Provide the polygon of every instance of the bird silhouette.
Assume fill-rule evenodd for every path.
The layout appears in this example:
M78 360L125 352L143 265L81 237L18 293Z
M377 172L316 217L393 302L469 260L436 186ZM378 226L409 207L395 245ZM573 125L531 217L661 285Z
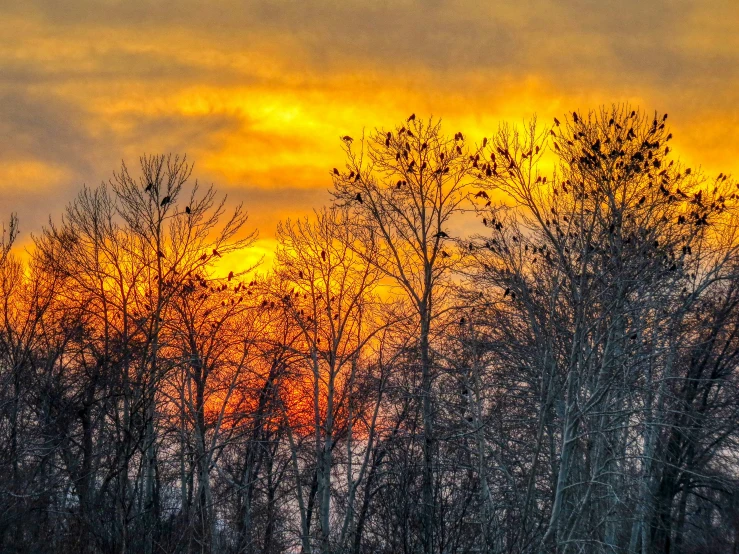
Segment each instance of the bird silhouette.
M412 113L407 119L407 123L408 122L414 121L416 117L415 114L416 113Z
M354 139L350 136L346 135L342 137L342 140L347 143L351 143L353 140Z
M162 200L160 204L160 206L164 206L170 202L170 196L165 196Z
M150 183L146 186L145 191L146 192L150 192L152 189L154 184Z
M213 256L221 257L221 254L214 248L212 251Z
M554 121L556 126L559 126L560 124L560 122L555 116Z
M340 176L340 173L338 169L337 168L333 168L333 174L337 176Z
M487 199L489 198L488 194L484 191L480 190L482 191L478 191L475 195L475 198L482 198Z
M326 259L326 254L325 250L322 250L321 253L321 257L324 262Z
M191 214L191 208L188 206L186 206L185 209L186 214Z
M434 238L448 238L448 234L442 231L438 231L434 236Z
M355 200L361 204L362 202L363 204L363 199L361 193L357 193L355 197Z
M234 272L232 271L230 271L228 275L228 281L230 281L232 280L234 276Z

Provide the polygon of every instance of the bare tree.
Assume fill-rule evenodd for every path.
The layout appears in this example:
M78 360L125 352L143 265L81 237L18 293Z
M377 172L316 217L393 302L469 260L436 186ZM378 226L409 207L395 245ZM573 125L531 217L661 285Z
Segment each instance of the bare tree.
M418 394L422 404L423 424L422 440L423 456L423 475L421 517L423 550L428 554L434 551L434 467L435 447L433 393L434 374L431 353L431 339L433 322L443 307L442 291L450 275L454 259L446 244L451 220L459 210L470 174L477 160L469 156L461 132L450 138L441 134L440 121L423 122L414 115L408 118L407 126L400 126L391 131L375 131L362 145L362 149L355 151L351 137L344 138L348 172L333 171L336 201L348 204L356 218L353 228L353 243L366 262L376 267L404 292L416 312L419 337L418 349L422 376Z
M298 372L292 387L298 390L310 383L312 390L305 397L312 398L311 411L298 403L293 410L303 425L310 421L315 442L315 470L320 552L331 553L332 475L338 438L343 437L346 444L348 465L353 463L354 436L350 435L354 418L360 416L356 411L361 405L352 399L358 378L357 373L363 351L377 330L377 301L372 294L380 275L376 267L365 263L363 257L350 248L348 212L335 207L316 213L315 222L304 221L288 222L278 225L277 277L281 280L277 295L294 321L300 339L294 347L302 358L306 373ZM347 468L348 492L352 496L357 485L351 465ZM308 514L302 513L304 541L308 533ZM351 504L343 520L351 517ZM374 433L372 424L368 433Z
M684 335L670 336L669 332L686 313L685 301L691 302L716 280L724 280L722 267L734 256L733 239L724 240L720 255L699 261L691 253L716 243L709 236L732 220L731 193L721 179L708 189L702 189L703 180L697 173L668 161L670 135L662 118L649 118L623 105L584 116L575 113L563 123L539 133L534 123L521 135L504 126L489 144L486 154L491 163L478 177L488 192L503 191L513 203L483 212L483 223L492 230L472 246L474 284L492 286L488 315L496 325L518 330L513 334L497 331L499 346L514 363L529 358L539 391L538 423L529 431L537 436L522 513L524 530L531 515L531 492L547 429L559 446L550 462L556 469L551 484L553 497L549 519L541 538L541 549L568 551L583 547L612 549L624 543L642 528L643 516L638 516L633 532L629 523L634 507L628 493L633 448L642 447L646 474L656 459L654 430L655 388L662 413L667 383L679 377L673 364ZM549 148L561 162L553 176L542 172L539 160ZM648 493L635 503L643 511L647 497ZM643 552L651 552L651 542L642 544ZM690 295L685 285L697 286ZM704 282L694 280L703 273Z
M25 259L11 251L18 229L15 215L0 240L0 550L13 552L224 553L548 553L690 554L696 552L735 552L739 547L739 424L739 230L737 181L722 173L713 178L673 157L667 117L617 105L555 119L553 125L503 126L472 148L461 133L446 137L439 121L415 119L357 140L341 138L347 167L333 169L333 202L309 218L280 222L273 267L244 266L255 239L240 205L229 211L225 198L191 180L192 165L175 156L143 157L136 175L123 166L109 184L83 189L59 219L42 228ZM468 237L454 230L476 224L481 232Z

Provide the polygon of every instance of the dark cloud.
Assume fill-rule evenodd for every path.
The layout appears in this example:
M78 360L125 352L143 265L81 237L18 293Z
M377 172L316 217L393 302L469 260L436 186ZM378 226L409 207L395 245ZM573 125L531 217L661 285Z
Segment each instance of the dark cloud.
M523 117L538 111L543 116L625 99L670 112L697 152L719 151L709 137L720 137L724 144L721 157L739 136L732 126L739 116L739 13L733 0L599 0L524 0L486 3L475 0L360 0L330 1L259 0L179 1L145 0L29 0L0 8L0 18L9 23L0 41L0 163L30 162L50 169L47 187L0 183L0 206L14 206L35 223L73 197L82 182L95 183L108 178L122 158L135 159L142 153L185 152L198 164L195 173L244 200L261 225L292 212L303 213L327 198L327 145L339 135L338 128L355 131L384 122L372 119L388 111L404 113L409 104L452 119L465 111L474 125L495 125L500 115ZM291 119L268 120L302 102L303 126L296 130ZM213 160L227 151L226 161L240 156L245 162L220 171ZM272 107L267 100L253 110L251 104L272 91L277 95ZM175 105L181 98L204 102L209 108ZM200 87L217 92L204 100ZM319 102L325 114L310 109Z
M6 161L35 159L45 163L66 167L75 172L84 173L90 169L95 139L88 131L86 125L88 114L79 106L48 93L37 93L27 90L0 90L0 161Z
M79 105L48 92L44 93L27 90L0 90L0 164L18 164L22 167L29 164L36 168L46 168L48 175L45 183L30 183L15 172L0 178L0 206L17 211L22 221L34 228L45 222L50 214L58 215L62 206L73 199L84 183L95 185L108 180L124 158L132 166L141 154L189 153L192 160L218 145L218 137L239 127L241 123L238 118L217 114L206 116L176 116L167 114L133 115L125 119L126 129L114 129L108 121L97 119Z
M239 116L216 113L209 115L193 115L187 116L164 113L144 114L133 113L126 118L127 129L120 131L114 139L120 151L129 155L146 152L154 154L169 153L189 154L195 158L210 150L220 148L220 141L226 133L237 131L243 124Z
M682 69L709 75L714 63L725 63L727 57L736 61L738 54L712 57L712 52L683 48L685 39L700 33L711 37L718 49L722 41L733 36L732 26L725 23L738 21L736 6L731 0L721 0L708 3L695 0L599 0L530 0L482 3L475 0L450 2L349 0L342 2L281 0L204 2L192 0L176 2L146 1L99 2L95 0L69 2L38 0L21 4L20 13L36 16L51 26L99 26L111 28L139 29L142 35L176 29L197 36L209 36L226 48L230 45L244 48L258 36L287 41L318 64L318 69L356 63L373 63L399 71L417 66L449 72L479 68L524 73L533 70L559 72L569 68L578 72L582 67L602 73L596 77L609 78L607 62L618 66L620 79L625 68L645 79ZM696 21L696 15L707 11L710 19Z

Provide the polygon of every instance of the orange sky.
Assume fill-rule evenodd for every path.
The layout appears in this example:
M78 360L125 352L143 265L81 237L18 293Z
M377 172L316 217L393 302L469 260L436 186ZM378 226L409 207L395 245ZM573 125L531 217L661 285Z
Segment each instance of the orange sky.
M475 140L490 134L500 120L518 122L535 114L547 122L565 112L625 100L670 114L677 153L688 163L714 173L739 170L739 8L734 0L689 1L685 0L530 0L483 2L478 0L296 1L28 0L0 10L0 212L19 212L23 244L85 184L94 185L108 178L124 158L132 167L141 153L187 152L201 181L213 183L235 201L243 201L260 233L259 250L270 253L276 220L305 213L327 201L331 167L341 165L340 135L361 135L363 128L389 126L412 113L443 117L449 131L463 130Z

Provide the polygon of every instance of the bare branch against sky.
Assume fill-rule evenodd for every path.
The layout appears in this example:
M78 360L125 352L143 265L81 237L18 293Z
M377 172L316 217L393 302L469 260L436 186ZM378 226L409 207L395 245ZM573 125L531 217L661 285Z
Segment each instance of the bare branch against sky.
M739 183L736 179L739 112L739 13L733 1L382 1L31 1L0 6L0 552L79 554L680 554L739 553Z

